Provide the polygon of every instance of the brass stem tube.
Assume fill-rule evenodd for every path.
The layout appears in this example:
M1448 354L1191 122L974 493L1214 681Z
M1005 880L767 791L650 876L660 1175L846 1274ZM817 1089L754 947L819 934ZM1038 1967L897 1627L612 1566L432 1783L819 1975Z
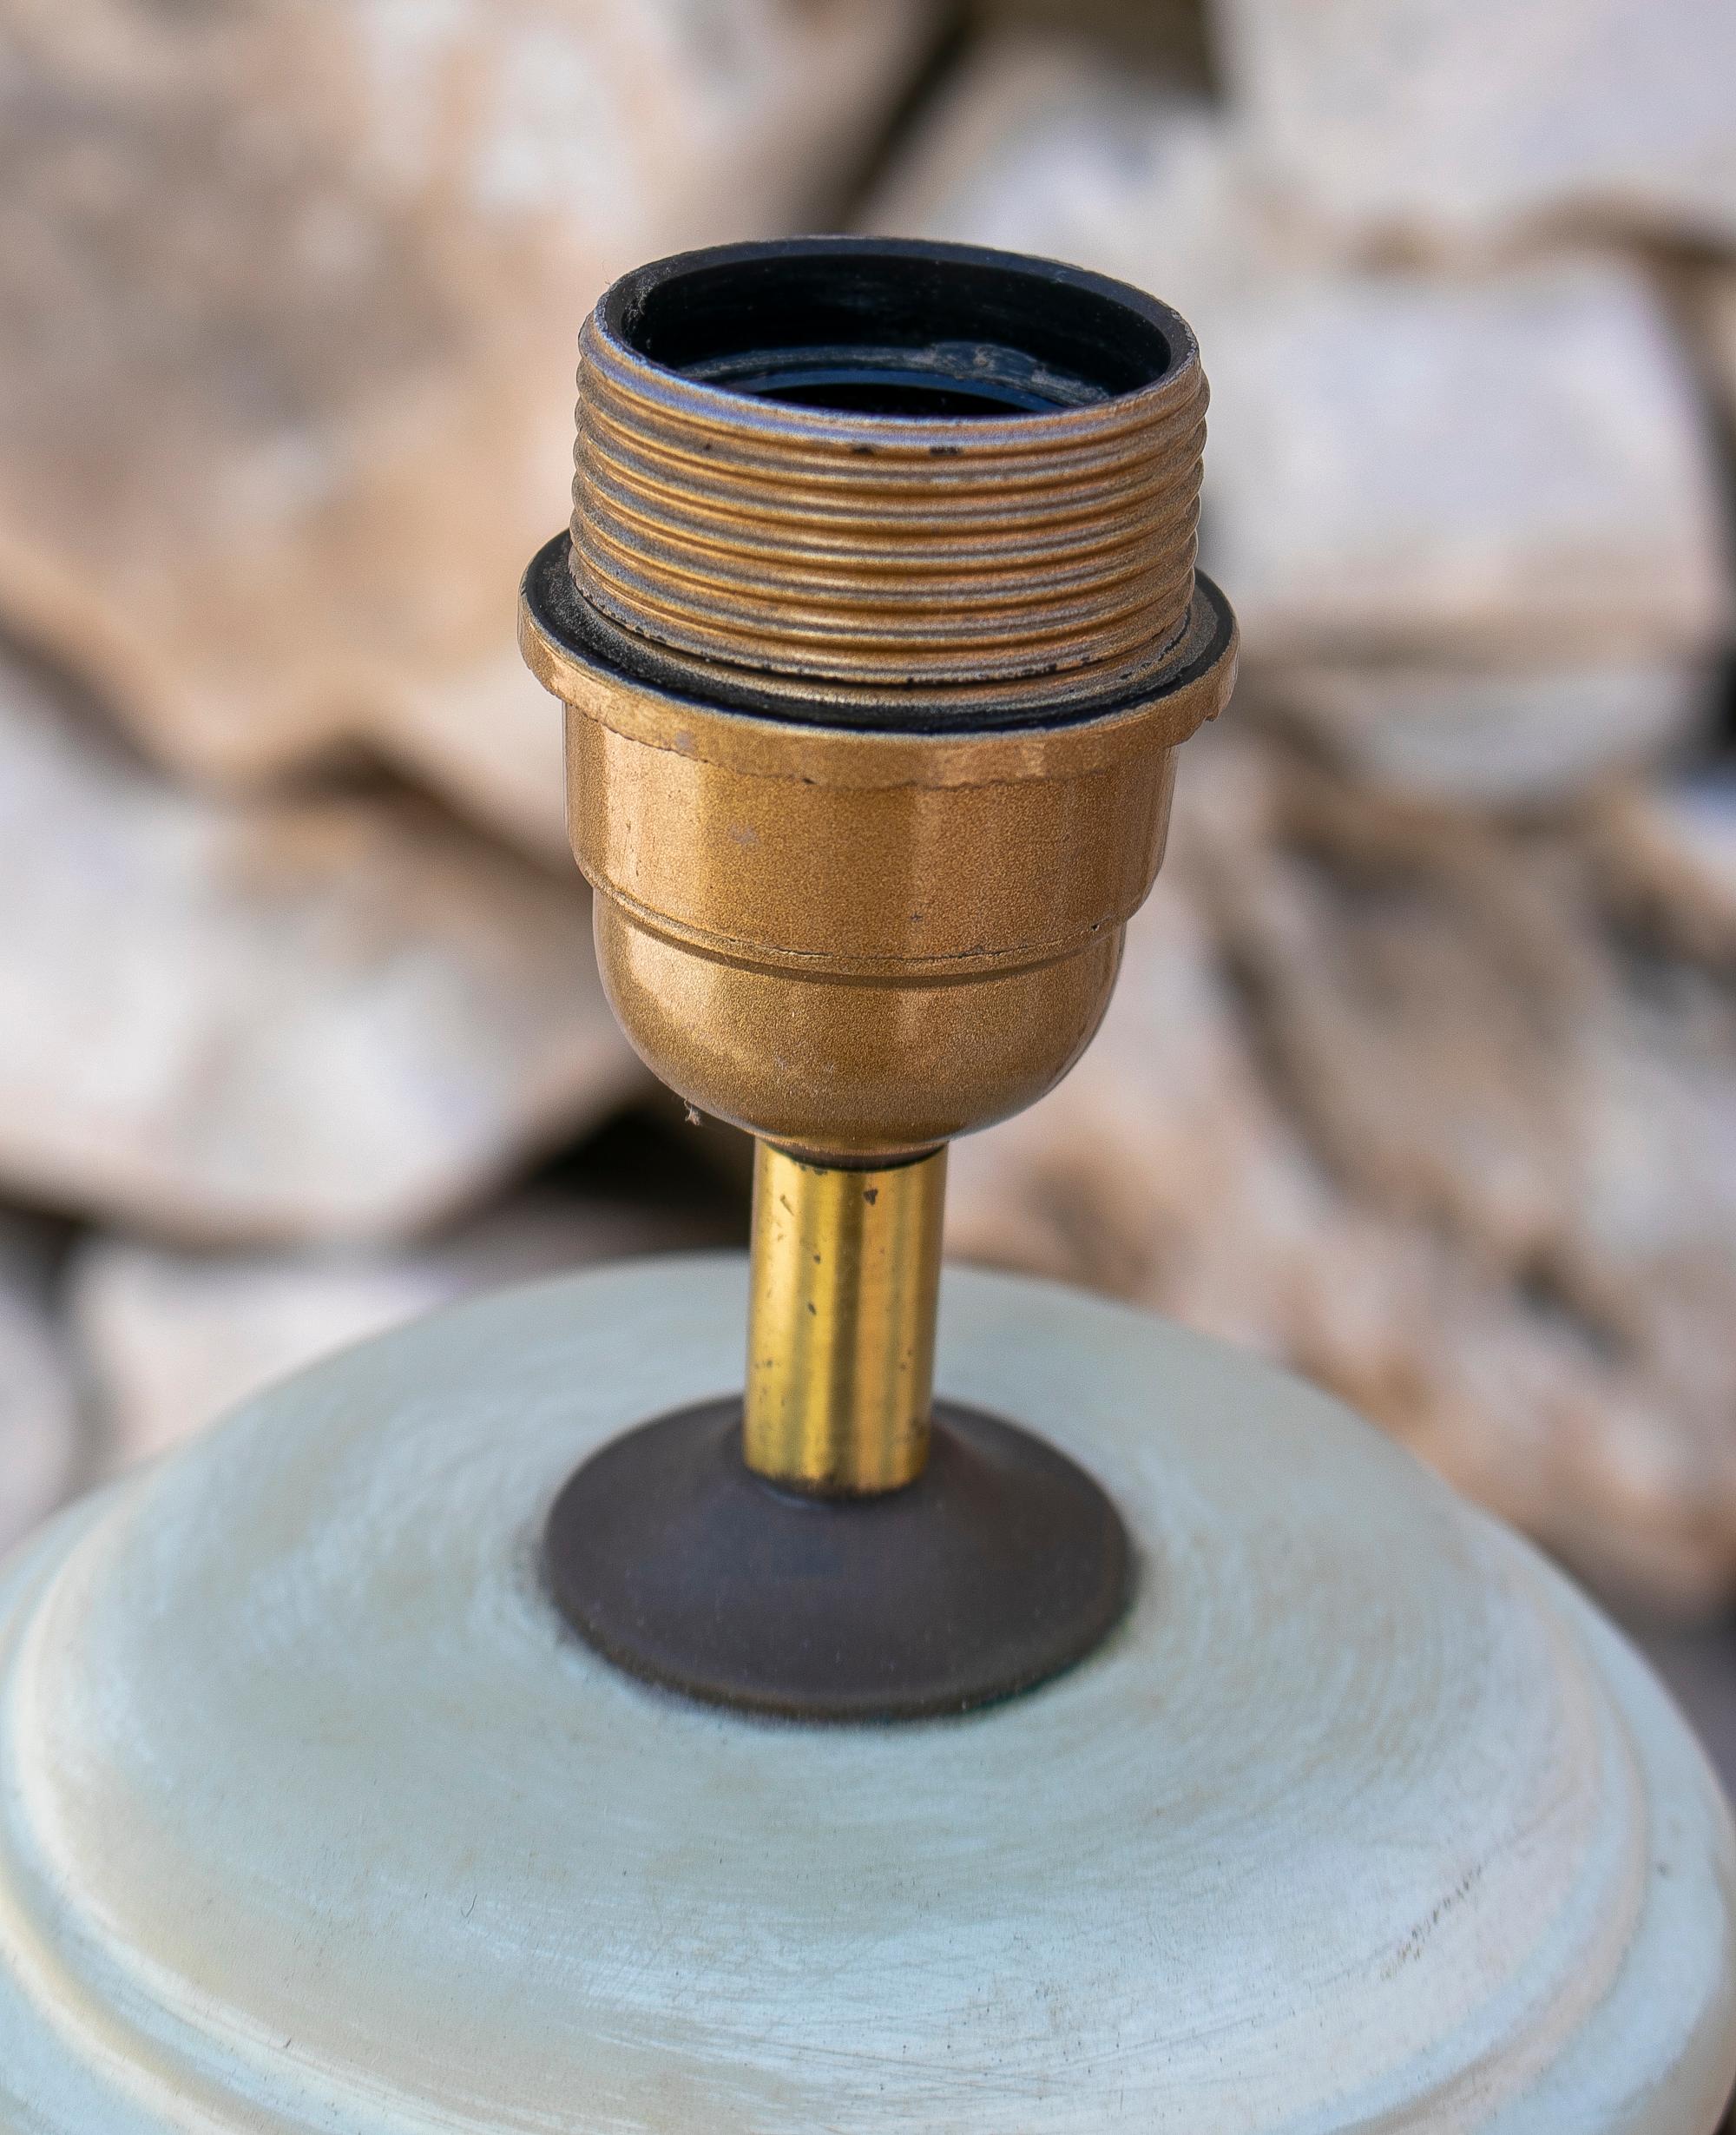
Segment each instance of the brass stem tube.
M770 1480L822 1495L869 1494L898 1488L921 1473L928 1450L946 1158L944 1149L898 1167L865 1170L816 1165L760 1140L756 1156L744 1447L747 1466Z

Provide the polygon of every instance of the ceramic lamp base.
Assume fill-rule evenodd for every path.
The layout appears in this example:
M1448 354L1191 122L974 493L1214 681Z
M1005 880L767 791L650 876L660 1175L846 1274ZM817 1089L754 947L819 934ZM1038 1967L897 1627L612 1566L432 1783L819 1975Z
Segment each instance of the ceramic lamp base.
M1121 1512L1141 1567L1130 1613L1090 1657L1044 1687L970 1716L878 1727L799 1727L707 1707L635 1682L572 1635L541 1583L541 1535L556 1491L582 1460L643 1418L726 1394L740 1372L744 1265L647 1262L471 1304L343 1354L262 1397L180 1460L67 1515L10 1565L0 1605L0 2127L39 2135L430 2135L430 2131L1020 2135L1322 2135L1351 2128L1544 2135L1709 2135L1736 2069L1732 1827L1698 1747L1644 1665L1561 1577L1332 1400L1225 1347L1062 1289L967 1273L948 1277L937 1374L944 1396L1036 1428L1101 1483Z

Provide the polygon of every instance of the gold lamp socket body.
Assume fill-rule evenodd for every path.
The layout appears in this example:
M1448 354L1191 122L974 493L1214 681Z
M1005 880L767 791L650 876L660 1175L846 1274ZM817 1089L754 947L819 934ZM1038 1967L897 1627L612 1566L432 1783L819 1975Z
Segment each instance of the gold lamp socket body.
M1072 276L1067 300L1141 306L1165 354L1147 383L1045 411L937 417L919 412L926 379L899 372L892 412L860 411L852 368L834 406L712 382L704 338L644 321L687 287L702 314L735 265L794 259L797 278L763 316L708 328L779 376L761 345L790 319L801 274L921 264L940 313L986 260L990 281L1070 273L960 249L819 241L805 247L733 248L647 270L650 296L606 295L583 335L573 539L549 544L527 574L520 638L533 671L566 705L569 834L594 897L598 962L614 1008L638 1052L688 1104L760 1137L745 1451L760 1473L806 1489L858 1493L901 1486L921 1469L931 1373L944 1143L1033 1103L1070 1068L1100 1024L1115 979L1126 922L1148 894L1162 857L1178 744L1226 701L1234 669L1233 619L1192 563L1205 387L1190 335L1172 313L1095 277ZM916 365L905 325L889 362Z

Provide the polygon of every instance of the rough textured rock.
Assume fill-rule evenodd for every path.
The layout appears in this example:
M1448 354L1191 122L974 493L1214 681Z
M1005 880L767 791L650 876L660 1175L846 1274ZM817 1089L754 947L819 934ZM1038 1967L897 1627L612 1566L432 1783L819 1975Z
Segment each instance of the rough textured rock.
M1653 764L1703 738L1713 724L1718 679L1710 668L1643 662L1596 664L1584 669L1375 666L1344 669L1299 666L1269 680L1267 695L1274 708L1308 730L1347 771L1402 793L1498 806L1554 803L1603 781L1608 774Z
M1736 1297L1736 989L1729 966L1693 959L1608 871L1603 829L1499 830L1463 812L1394 807L1263 751L1214 741L1184 776L1174 860L1130 938L1127 971L1101 1040L1066 1084L1021 1120L960 1146L955 1159L952 1246L1106 1286L1279 1354L1340 1391L1469 1489L1602 1578L1676 1606L1703 1605L1736 1589L1736 1363L1726 1336Z
M241 807L203 801L166 786L15 667L0 670L0 847L7 873L7 952L0 974L0 1181L36 1201L192 1237L376 1236L410 1231L479 1194L525 1156L608 1112L642 1079L600 994L578 886L483 845L427 807L384 797Z
M1728 559L1712 433L1694 379L1650 287L1634 269L1608 258L1540 260L1464 279L1346 269L1250 167L1246 142L1212 106L1146 86L1069 45L1011 39L986 51L934 115L873 207L875 224L1055 253L1121 274L1174 300L1199 329L1213 391L1201 553L1238 602L1249 672L1302 669L1307 711L1378 751L1389 775L1413 767L1425 786L1487 797L1565 788L1695 733L1704 715L1700 676L1729 627Z
M1332 223L1365 241L1462 245L1562 223L1728 240L1736 234L1736 140L1729 123L1727 87L1736 74L1736 12L1709 0L1224 0L1215 13L1221 60L1248 133L1274 177Z
M80 1478L84 1456L79 1411L66 1342L50 1297L52 1245L43 1226L9 1212L0 1212L0 1553L59 1504Z
M1632 1628L1637 1643L1690 1719L1727 1793L1736 1793L1736 1629L1727 1624L1706 1626L1651 1626L1642 1623ZM1720 2135L1730 2135L1736 2125L1736 2104L1720 2125Z
M1310 260L1305 235L1284 227L1280 211L1251 188L1220 109L1199 96L1116 66L1102 51L1076 38L1031 30L990 38L973 51L904 143L863 212L870 228L978 242L1072 260L1139 283L1200 319L1269 280Z
M809 221L852 168L928 34L923 0L460 0L439 8L302 0L275 7L99 0L76 11L24 0L0 28L0 609L122 706L155 750L209 778L254 780L351 741L374 744L531 839L560 844L555 717L511 655L515 587L527 557L566 519L575 323L607 278L644 256Z
M1702 369L1722 417L1726 438L1736 437L1736 268L1722 264L1692 278L1684 293L1684 313L1696 342Z
M1711 438L1686 366L1644 282L1626 267L1587 261L1538 265L1468 285L1406 275L1325 284L1207 320L1215 420L1209 465L1210 558L1233 588L1258 657L1557 662L1564 668L1710 655L1727 626L1726 554Z
M1058 29L1161 76L1203 88L1212 77L1213 56L1207 0L967 0L966 16L977 35L1004 35L1009 31L1054 35Z
M1604 796L1594 821L1595 851L1613 898L1689 958L1712 965L1736 967L1736 768L1726 760L1720 766L1664 785L1622 786Z
M332 1351L473 1293L628 1255L720 1243L716 1225L681 1210L546 1195L512 1200L452 1236L412 1250L220 1255L180 1252L117 1236L94 1236L75 1255L69 1279L69 1313L97 1409L102 1471L111 1475L169 1450L260 1387Z

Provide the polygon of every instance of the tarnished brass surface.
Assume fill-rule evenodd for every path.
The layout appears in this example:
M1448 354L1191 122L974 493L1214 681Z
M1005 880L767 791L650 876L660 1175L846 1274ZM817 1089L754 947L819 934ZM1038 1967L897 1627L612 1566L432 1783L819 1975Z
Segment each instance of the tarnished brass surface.
M1018 1110L1049 1089L1074 1062L1101 1020L1119 963L1121 928L1148 893L1162 854L1177 742L1222 705L1234 662L1226 613L1202 585L1173 677L1141 704L1074 725L962 735L825 729L709 708L619 675L559 636L537 591L558 602L564 564L548 552L530 583L523 640L534 669L568 703L569 813L575 853L595 889L595 923L602 978L628 1037L655 1071L697 1108L822 1161L891 1163Z
M1125 923L1148 893L1162 856L1178 744L1226 702L1234 674L1234 619L1192 561L1206 391L1191 333L1167 308L1094 276L951 247L892 247L858 293L853 277L874 247L821 240L789 248L735 247L644 269L605 297L582 337L575 527L536 557L526 577L520 639L531 669L566 705L569 825L575 857L593 886L598 957L611 1002L640 1054L688 1102L778 1146L761 1156L749 1414L753 1464L810 1487L890 1488L920 1465L921 1420L862 1360L930 1354L933 1323L925 1224L878 1230L916 1255L907 1280L870 1279L846 1175L938 1180L937 1145L1023 1109L1067 1072L1098 1026L1116 976ZM825 1333L766 1226L773 1173L826 1273ZM920 1338L899 1317L916 1297L930 1299Z
M743 1446L748 1466L773 1479L827 1494L866 1494L900 1487L922 1472L928 1447L946 1156L944 1149L895 1169L817 1167L761 1141L757 1147Z

